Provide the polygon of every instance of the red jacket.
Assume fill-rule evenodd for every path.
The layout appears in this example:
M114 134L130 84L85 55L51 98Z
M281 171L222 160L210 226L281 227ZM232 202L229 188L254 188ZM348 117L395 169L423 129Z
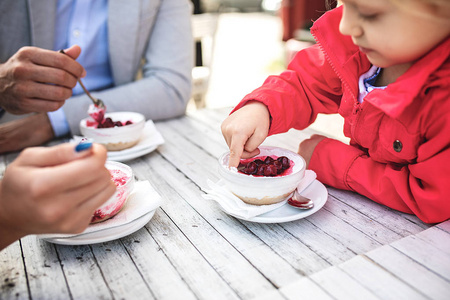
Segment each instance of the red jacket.
M311 28L317 44L298 53L285 72L277 76L270 76L262 86L245 97L235 109L240 109L248 100L256 100L266 104L272 117L269 135L285 132L291 128L304 129L314 121L318 113L340 113L345 119L344 134L351 139L350 145L331 139L325 139L318 144L308 166L316 172L321 182L342 189L355 191L375 201L400 211L415 214L426 223L435 223L450 219L450 37L419 60L404 74L383 90L374 90L366 96L362 105L357 101L359 77L372 66L366 57L352 42L350 37L341 35L337 29L342 13L342 7L326 13Z

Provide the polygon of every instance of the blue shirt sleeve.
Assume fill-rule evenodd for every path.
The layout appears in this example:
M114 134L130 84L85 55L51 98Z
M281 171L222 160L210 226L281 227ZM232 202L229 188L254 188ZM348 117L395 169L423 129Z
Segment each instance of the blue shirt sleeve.
M56 137L60 137L65 135L69 133L70 131L69 125L65 116L64 112L62 108L61 108L56 111L47 113L49 119L55 135Z

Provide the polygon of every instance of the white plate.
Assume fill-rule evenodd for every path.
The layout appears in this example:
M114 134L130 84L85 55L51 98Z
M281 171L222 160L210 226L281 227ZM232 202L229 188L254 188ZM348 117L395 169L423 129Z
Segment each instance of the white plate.
M108 151L108 160L123 162L131 160L147 154L153 151L160 145L164 143L164 139L154 125L153 121L149 120L146 122L142 137L136 145L130 148L119 151Z
M134 159L152 152L153 151L159 146L157 145L153 145L153 146L129 153L116 155L111 155L112 152L108 152L108 160L113 161L121 162L125 162Z
M233 216L242 220L259 223L280 223L292 221L304 218L313 214L322 208L325 204L327 200L328 196L327 190L323 184L317 180L316 180L300 194L311 199L314 203L314 208L307 210L301 210L293 207L286 203L286 204L274 210L248 219L244 218L231 214Z
M71 237L61 238L46 238L42 240L44 240L52 243L64 245L82 245L99 243L106 242L118 239L131 234L135 232L140 229L148 223L153 216L156 210L156 209L152 211L129 223L119 226L111 228L101 230L90 233L82 234Z

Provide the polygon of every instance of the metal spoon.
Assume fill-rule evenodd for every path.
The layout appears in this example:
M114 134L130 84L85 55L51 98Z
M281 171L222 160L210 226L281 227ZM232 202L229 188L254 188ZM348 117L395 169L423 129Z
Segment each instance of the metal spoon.
M85 87L81 80L81 79L78 78L78 82L84 91L87 95L93 102L96 107L100 109L105 109L105 106L102 100L94 97L90 93ZM65 54L64 50L60 49L62 50L59 50L60 53Z
M299 209L303 209L305 210L310 209L314 207L314 204L312 200L299 194L296 189L296 192L295 190L294 195L289 199L288 199L287 203L292 206Z

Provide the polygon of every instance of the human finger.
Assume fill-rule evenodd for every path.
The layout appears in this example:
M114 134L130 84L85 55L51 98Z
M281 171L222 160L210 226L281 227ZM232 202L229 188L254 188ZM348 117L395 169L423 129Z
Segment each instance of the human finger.
M230 152L229 159L229 167L237 167L239 164L242 154L244 150L244 144L245 144L247 140L247 136L242 134L238 134L234 135L230 142L229 148Z
M74 45L66 49L64 49L60 51L59 52L67 55L73 59L76 60L81 53L81 49L78 45ZM81 77L85 77L86 76L86 72L84 68Z
M45 203L40 202L40 213L38 214L40 222L34 229L40 233L47 233L50 231L56 233L79 233L87 227L93 215L94 211L109 199L115 193L115 187L114 182L110 181L94 181L82 188L74 189L65 193L62 193L50 199L47 198Z
M69 143L65 143L51 147L31 147L24 150L20 153L16 161L22 165L32 166L37 167L45 167L58 165L62 164L78 159L85 157L92 154L93 148L89 147L85 147L84 151L76 151L77 145ZM102 151L101 149L96 151Z
M36 185L44 186L42 193L49 193L54 189L59 191L75 189L83 186L99 178L103 178L103 180L110 180L110 173L105 167L106 155L102 156L102 157L94 153L94 154L83 158L71 161L67 163L46 168L39 170L43 177L41 181L36 182Z
M28 47L31 49L24 49L25 54L21 54L27 56L31 62L38 65L56 68L64 70L70 73L77 78L82 77L85 72L84 68L76 61L68 55L49 50L32 47ZM27 53L26 51L32 51L32 53Z

